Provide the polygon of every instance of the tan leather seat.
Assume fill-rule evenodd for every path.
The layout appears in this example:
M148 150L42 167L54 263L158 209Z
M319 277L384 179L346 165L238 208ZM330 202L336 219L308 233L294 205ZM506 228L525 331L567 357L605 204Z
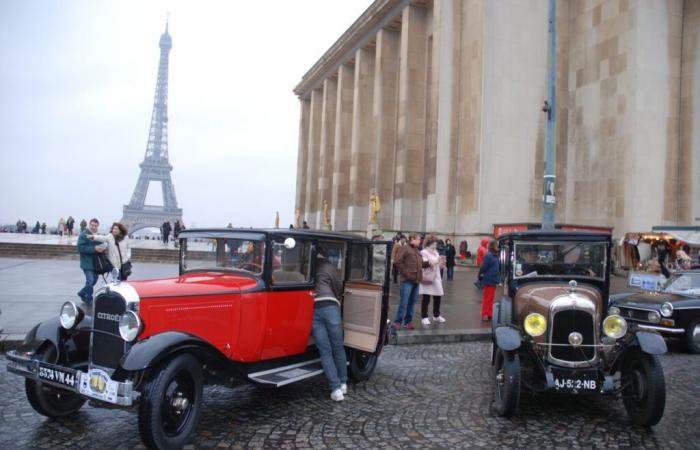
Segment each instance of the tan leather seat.
M285 271L274 271L272 274L272 281L274 284L297 283L302 283L306 281L305 276L299 272Z

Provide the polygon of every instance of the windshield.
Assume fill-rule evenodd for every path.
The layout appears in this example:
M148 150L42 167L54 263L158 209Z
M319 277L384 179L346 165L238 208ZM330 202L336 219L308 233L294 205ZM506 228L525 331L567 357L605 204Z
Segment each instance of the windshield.
M604 243L592 242L577 242L558 242L554 243L536 242L515 242L514 252L513 279L531 277L549 277L572 276L604 280L605 276L606 251L608 246Z
M663 292L674 293L691 294L700 295L700 273L695 273L691 274L687 273L683 273L679 274L673 274L662 287Z
M257 275L261 275L263 270L265 250L265 242L261 240L245 239L203 238L188 238L183 240L182 265L184 271L231 270L241 270Z

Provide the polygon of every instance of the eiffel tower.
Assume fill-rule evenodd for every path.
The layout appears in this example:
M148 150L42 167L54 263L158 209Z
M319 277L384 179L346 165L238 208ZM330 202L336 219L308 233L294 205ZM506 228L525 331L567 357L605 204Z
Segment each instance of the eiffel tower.
M129 227L130 234L145 227L160 227L166 219L172 223L182 217L182 209L178 208L173 184L171 178L172 165L168 162L168 148L167 137L168 123L167 110L168 88L168 69L169 53L172 46L172 40L168 32L168 23L159 41L160 56L157 81L148 141L144 161L140 164L141 172L129 204L124 206L122 222ZM162 189L163 206L145 204L149 186L152 181L160 181Z

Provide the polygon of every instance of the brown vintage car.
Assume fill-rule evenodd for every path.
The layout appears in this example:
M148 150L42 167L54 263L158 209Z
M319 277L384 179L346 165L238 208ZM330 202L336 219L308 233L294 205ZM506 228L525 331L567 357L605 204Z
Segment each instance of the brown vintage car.
M654 426L662 417L665 404L665 381L658 355L666 352L665 342L657 332L640 329L617 314L608 314L611 238L609 234L565 231L528 231L503 235L499 238L502 290L493 312L493 342L492 363L494 367L495 409L501 416L510 416L517 410L521 390L534 393L551 392L573 394L606 395L614 398L620 396L632 421L643 426Z

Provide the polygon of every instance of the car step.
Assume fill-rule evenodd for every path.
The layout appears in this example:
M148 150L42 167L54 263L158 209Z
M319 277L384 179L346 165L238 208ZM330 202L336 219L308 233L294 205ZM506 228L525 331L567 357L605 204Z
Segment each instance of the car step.
M324 373L319 359L312 360L259 372L248 374L248 378L253 382L263 384L279 387Z

